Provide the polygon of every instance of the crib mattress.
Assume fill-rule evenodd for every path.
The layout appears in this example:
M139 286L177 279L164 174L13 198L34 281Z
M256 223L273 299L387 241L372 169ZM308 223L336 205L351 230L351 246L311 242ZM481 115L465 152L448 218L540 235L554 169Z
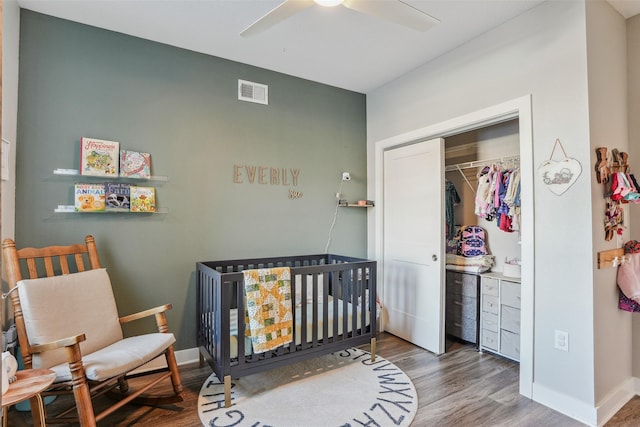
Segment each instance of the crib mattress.
M230 322L231 326L230 335L230 355L232 359L237 358L238 354L238 310L233 308L230 312ZM343 334L343 317L344 309L343 305L347 303L347 332L350 332L352 327L352 304L337 300L337 308L338 336ZM302 330L302 306L297 304L295 318L296 322L294 335L297 346L301 344ZM311 342L313 338L312 334L313 328L313 304L309 301L306 305L306 312L308 321L306 325L306 334L307 342ZM334 304L330 296L328 306L328 334L327 338L333 338ZM323 313L323 303L316 305L318 313L317 338L319 340L323 339L323 328L324 324ZM251 339L245 337L245 355L250 355L252 352ZM360 330L362 317L361 313L362 307L356 306L357 319L356 328ZM367 309L365 317L366 325L369 326L370 315Z

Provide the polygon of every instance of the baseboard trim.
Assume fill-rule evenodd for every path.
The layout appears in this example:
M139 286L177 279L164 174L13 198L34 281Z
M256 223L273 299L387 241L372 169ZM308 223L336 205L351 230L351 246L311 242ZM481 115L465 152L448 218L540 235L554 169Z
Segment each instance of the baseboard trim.
M533 400L550 408L590 426L596 426L597 420L597 409L590 405L554 390L533 382Z
M534 389L533 400L572 418L593 427L605 425L634 395L640 395L640 378L632 377L622 383L614 390L601 400L598 405L594 407L541 385L534 383Z
M179 366L194 363L199 361L199 348L189 348L191 349L180 350L175 352L176 361ZM137 369L131 372L133 373L131 374L142 373L159 369L166 368L167 366L166 362L164 357L158 357Z
M637 394L640 386L640 379L636 378L630 378L625 381L616 389L607 395L596 407L598 426L602 426L612 418L633 396Z
M175 352L178 365L188 364L192 363L199 362L200 358L199 349L197 348L189 348L191 349L180 350Z

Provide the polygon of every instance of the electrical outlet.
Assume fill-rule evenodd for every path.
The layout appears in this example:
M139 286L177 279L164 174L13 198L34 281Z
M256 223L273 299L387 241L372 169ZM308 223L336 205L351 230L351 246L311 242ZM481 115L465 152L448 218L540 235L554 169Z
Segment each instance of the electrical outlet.
M350 174L349 172L343 172L342 175L342 180L345 181L349 181L351 179Z
M568 332L557 330L555 330L554 341L554 348L564 351L568 352L569 350L569 337Z

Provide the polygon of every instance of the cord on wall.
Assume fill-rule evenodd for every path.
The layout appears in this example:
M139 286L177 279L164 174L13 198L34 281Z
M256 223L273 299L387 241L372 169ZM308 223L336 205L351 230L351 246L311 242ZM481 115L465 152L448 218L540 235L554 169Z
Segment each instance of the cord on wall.
M340 182L339 188L337 193L337 197L335 209L332 222L329 230L327 242L323 253L328 255L328 250L330 246L332 237L332 233L337 220L337 216L339 207L340 198L343 184L345 181L344 177Z

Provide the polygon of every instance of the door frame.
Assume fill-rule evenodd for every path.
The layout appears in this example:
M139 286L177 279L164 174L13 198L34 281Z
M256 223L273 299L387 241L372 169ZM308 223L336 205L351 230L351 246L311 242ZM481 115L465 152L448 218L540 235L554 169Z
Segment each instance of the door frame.
M368 146L368 151L373 150L374 154L368 153L368 170L373 171L374 179L368 190L369 197L376 201L377 209L368 210L368 227L369 231L368 254L369 258L378 260L378 285L384 295L383 270L383 212L381 208L384 204L383 185L383 157L384 151L401 146L436 138L442 138L514 119L519 119L519 138L522 206L521 211L521 258L522 262L521 293L521 337L520 348L519 393L532 399L534 360L534 297L535 293L534 258L534 187L532 114L531 94L438 123L378 141ZM444 310L442 310L441 327L444 330ZM444 289L444 278L441 285Z

